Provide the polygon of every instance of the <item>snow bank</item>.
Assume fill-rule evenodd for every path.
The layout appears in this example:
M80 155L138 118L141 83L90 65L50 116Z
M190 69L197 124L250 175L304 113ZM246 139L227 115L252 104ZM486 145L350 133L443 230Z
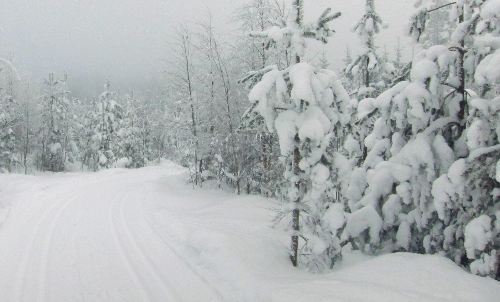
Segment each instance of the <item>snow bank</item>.
M285 233L270 227L269 221L273 214L272 208L277 207L276 201L254 196L236 196L217 191L200 190L196 191L177 183L178 196L170 195L167 203L163 198L160 205L154 207L158 212L154 216L155 224L170 239L172 234L178 234L175 244L195 262L208 277L217 280L219 289L232 301L272 302L349 301L366 302L409 301L496 301L500 293L500 283L490 279L471 275L446 258L440 256L399 253L370 258L354 252L347 252L331 273L316 275L291 267L286 250L290 240ZM340 207L331 207L326 220L333 230L343 225L345 219L343 211ZM381 228L380 218L372 221L373 215L364 215L370 222L368 227ZM401 229L399 245L404 246L407 230ZM166 190L161 196L168 194ZM351 214L350 221L354 222Z

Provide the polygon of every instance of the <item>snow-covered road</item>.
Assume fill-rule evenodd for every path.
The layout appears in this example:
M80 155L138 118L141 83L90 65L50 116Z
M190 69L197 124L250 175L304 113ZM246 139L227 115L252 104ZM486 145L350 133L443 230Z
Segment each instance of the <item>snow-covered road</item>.
M32 192L21 194L9 216L9 222L0 233L0 301L223 301L221 293L177 251L165 234L160 234L151 224L144 211L144 202L153 199L159 175L146 169L139 174L118 170L90 175L50 176L43 185L33 183Z
M0 302L15 302L131 301L196 302L224 301L229 302L312 301L495 301L500 295L500 285L497 281L470 275L454 265L451 261L437 256L423 256L402 253L371 258L354 254L330 274L314 275L290 267L286 256L287 236L280 231L269 227L274 201L252 196L237 196L216 190L193 190L184 183L185 170L167 161L161 166L133 170L115 169L93 173L74 173L34 176L12 175L0 175Z

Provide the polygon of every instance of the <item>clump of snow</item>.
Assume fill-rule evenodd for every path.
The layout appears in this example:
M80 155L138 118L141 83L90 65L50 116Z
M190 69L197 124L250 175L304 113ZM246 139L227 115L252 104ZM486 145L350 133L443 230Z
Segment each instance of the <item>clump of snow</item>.
M314 69L309 63L304 62L293 65L290 69L289 73L291 84L292 84L291 99L297 102L301 100L305 101L312 105L316 103L316 99L312 84L311 79L314 73Z
M349 153L347 154L351 155L358 154L361 152L361 148L359 142L353 138L353 137L350 133L345 140L343 148Z
M299 129L298 133L301 141L305 141L306 139L310 139L314 145L319 145L324 137L326 133L330 132L331 125L330 121L320 108L316 106L310 106L305 112L300 115L297 122Z
M275 127L278 135L281 154L285 156L289 154L293 151L295 135L296 133L296 120L298 116L294 111L287 111L280 113L277 117L275 121Z
M452 208L453 203L452 198L455 192L453 185L446 174L442 175L433 182L432 189L432 193L434 206L439 218L442 220L446 220L448 218L447 214L447 210Z
M486 215L482 215L472 220L466 225L464 233L465 240L464 242L464 246L466 250L467 257L470 259L476 259L476 251L483 251L488 243L492 240L491 223L491 218Z
M324 185L329 177L330 175L329 170L330 169L321 163L316 165L311 169L311 181L315 184L320 185Z
M367 98L362 100L358 103L357 112L357 118L361 120L367 116L371 113L376 109L375 103L375 99L371 98Z
M464 176L467 165L467 163L465 159L459 159L452 164L448 172L448 176L452 183L458 186L462 185L464 182Z
M256 110L265 120L267 128L272 132L274 129L274 124L275 114L274 105L282 100L284 92L286 91L286 84L283 78L282 72L279 71L276 66L271 66L269 71L264 74L260 82L257 83L251 90L248 97L251 102L258 102ZM271 95L270 92L275 87L275 96Z
M467 136L467 145L471 150L487 146L488 141L490 140L491 134L490 128L489 124L485 121L480 119L475 119L469 127L466 134Z
M330 172L328 167L320 163L318 163L318 164L311 168L310 177L312 184L312 190L311 195L312 193L313 198L319 198L326 188L328 178L330 177Z
M416 62L419 63L412 66L411 74L410 76L412 81L417 82L423 83L424 82L429 78L437 74L438 70L436 64L430 60L428 59L423 59Z
M479 85L490 84L488 83L499 84L500 82L500 69L497 67L500 66L500 48L494 52L495 53L490 54L483 59L479 64L476 69L474 77L476 81Z
M440 165L439 168L439 172L442 174L446 173L454 161L454 155L453 151L447 143L442 135L436 135L432 143L432 147Z
M261 33L262 34L267 35L269 38L270 39L277 43L281 42L287 32L283 29L277 26L272 26L270 27Z
M400 212L401 212L402 207L401 202L401 197L396 194L391 194L388 199L384 204L382 208L382 210L384 221L384 225L387 226L391 226L395 224Z
M404 248L402 249L408 250L409 248L411 235L411 231L409 222L405 219L402 220L398 228L398 230L396 234L396 241L399 247Z
M345 239L357 237L362 232L369 229L370 242L373 244L378 244L380 240L379 234L382 228L383 223L382 219L374 208L370 206L366 206L354 212L348 216L347 221L342 238Z
M310 236L310 237L308 240L308 246L310 247L313 254L318 255L322 254L327 248L328 247L324 240L316 236Z
M497 263L497 255L496 250L493 250L491 254L491 255L484 253L483 253L479 259L473 261L470 265L470 269L473 274L486 276L487 275L491 272L495 270Z
M447 173L440 176L433 182L431 191L433 198L434 207L440 219L446 222L449 218L448 213L449 209L453 208L453 203L456 197L462 194L464 183L464 175L467 163L465 159L459 159L451 165Z
M489 19L495 17L500 17L500 1L496 0L487 0L483 5L480 12L481 16L485 19Z
M345 221L345 213L342 205L338 203L336 203L329 207L327 211L325 213L323 217L323 220L328 229L334 233L338 230L344 225Z

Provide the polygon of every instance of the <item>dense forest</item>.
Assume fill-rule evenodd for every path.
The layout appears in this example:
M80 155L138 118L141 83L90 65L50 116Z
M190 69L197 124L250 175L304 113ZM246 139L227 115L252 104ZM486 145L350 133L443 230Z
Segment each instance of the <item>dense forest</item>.
M140 168L167 158L189 168L192 187L214 186L240 194L257 194L282 201L272 222L276 228L285 228L290 235L290 263L313 272L325 272L340 260L345 251L359 250L370 255L400 251L444 255L474 274L500 278L500 66L500 0L419 0L405 30L414 42L388 53L377 41L377 35L387 27L377 11L374 0L368 0L359 20L354 20L352 27L363 47L354 56L340 40L334 46L346 49L343 69L335 71L331 69L325 48L329 39L335 41L335 23L352 21L339 18L342 12L327 9L311 23L304 21L304 1L247 0L233 15L239 29L236 38L219 34L211 22L213 15L201 22L179 26L164 75L163 86L156 91L127 90L118 92L110 82L102 83L102 93L87 99L75 98L67 84L71 75L48 73L42 84L24 78L8 59L0 59L0 172L34 174L43 172L94 171L110 168Z

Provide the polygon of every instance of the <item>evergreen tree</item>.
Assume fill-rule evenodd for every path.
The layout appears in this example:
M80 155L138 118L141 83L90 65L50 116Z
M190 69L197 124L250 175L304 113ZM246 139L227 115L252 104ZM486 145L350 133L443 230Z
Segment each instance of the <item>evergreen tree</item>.
M443 252L458 263L470 268L474 273L494 275L499 236L495 224L499 184L495 173L498 160L498 99L495 92L487 88L498 83L497 73L491 73L490 60L497 60L497 51L494 42L498 36L498 9L488 1L463 1L434 8L424 7L412 19L410 31L418 43L425 32L428 16L438 9L452 9L457 11L456 26L447 45L436 45L426 48L421 44L416 44L409 81L402 81L380 95L371 106L358 106L358 116L366 116L375 111L379 114L370 133L363 141L368 154L359 167L351 173L343 191L351 211L342 235L343 243L350 242L356 247L365 251L375 253L380 250L404 250L423 253ZM477 66L468 64L468 60L476 62Z
M116 156L119 147L117 135L123 115L123 110L121 106L116 100L117 96L116 92L110 90L110 84L109 82L105 84L105 91L100 95L96 101L91 123L93 127L93 135L91 136L92 144L98 144L97 155L93 158L98 162L92 164L93 167L110 168L116 160Z
M0 173L6 171L11 171L14 165L18 160L16 149L16 136L13 129L17 119L14 111L15 107L15 102L11 95L4 89L0 89Z
M128 95L122 121L117 135L119 140L120 147L119 148L119 157L124 160L125 167L130 168L137 168L144 167L148 159L149 136L148 127L146 120L140 117L141 111L139 107L139 102L132 97Z
M56 80L54 74L51 73L45 81L45 87L41 111L41 127L40 131L41 137L41 152L40 157L42 170L56 172L64 171L66 160L73 160L67 154L71 154L71 150L74 146L72 138L72 121L73 117L71 109L73 101L65 87L65 80Z
M357 95L359 100L368 97L376 96L383 87L379 87L382 74L385 70L385 63L376 51L375 38L375 34L379 33L382 25L382 20L375 10L374 0L366 0L365 9L365 13L360 20L355 26L353 30L357 33L360 38L362 45L361 53L346 67L345 71L354 81L357 85Z
M303 1L297 0L292 3L292 12L285 27L272 27L262 32L253 32L253 36L265 38L271 43L289 45L290 51L295 57L295 64L281 71L277 66L269 66L261 70L249 73L242 81L250 83L251 90L249 96L252 105L245 116L251 116L248 112L254 111L263 117L268 129L277 132L282 156L285 158L285 178L288 182L286 193L288 201L281 216L291 218L291 252L290 259L295 267L299 262L299 253L303 254L303 261L311 270L321 270L329 266L339 251L336 239L336 231L321 223L321 217L330 206L324 197L325 185L330 175L325 156L325 149L329 143L333 128L332 120L336 119L334 101L349 102L346 92L333 72L326 70L318 70L305 61L306 39L311 38L326 43L328 38L333 32L329 26L330 22L341 15L328 9L322 14L317 23L308 25L303 22ZM305 240L299 243L299 237Z
M0 154L0 173L7 172L11 172L19 161L19 156L17 148L17 143L16 128L20 120L20 116L18 110L20 106L16 97L15 87L19 79L17 71L10 61L0 58L0 64L4 66L0 70Z

